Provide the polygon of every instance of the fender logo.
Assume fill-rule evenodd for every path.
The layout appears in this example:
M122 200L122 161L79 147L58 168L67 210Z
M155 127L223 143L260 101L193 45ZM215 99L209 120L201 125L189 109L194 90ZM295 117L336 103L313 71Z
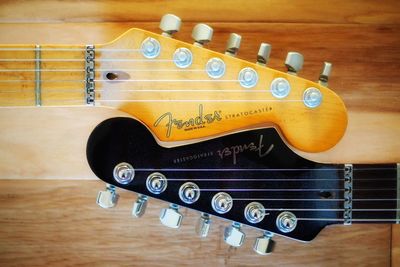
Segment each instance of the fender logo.
M206 124L210 124L216 121L221 121L222 119L221 115L221 111L214 111L214 113L210 113L206 114L203 113L203 105L199 104L198 116L190 118L186 120L178 119L174 118L171 112L165 113L158 118L154 123L154 127L164 124L167 128L166 137L170 137L172 130L174 126L178 129L185 129L189 130L190 127L202 126Z
M272 150L274 146L272 143L268 148L264 147L263 140L263 135L260 135L260 137L258 145L257 145L253 142L247 144L231 146L232 147L226 147L221 150L217 151L218 156L222 159L232 156L232 161L235 166L237 162L237 156L242 153L246 151L253 151L257 153L258 153L259 158L262 158L268 155Z

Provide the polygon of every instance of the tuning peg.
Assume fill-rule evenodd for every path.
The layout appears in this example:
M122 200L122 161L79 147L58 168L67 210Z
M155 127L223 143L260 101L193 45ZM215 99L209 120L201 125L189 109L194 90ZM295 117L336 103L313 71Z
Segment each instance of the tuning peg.
M168 227L177 229L178 228L180 227L183 217L183 216L178 210L179 206L175 204L171 204L169 208L162 209L160 216L160 220L162 224Z
M266 231L263 236L256 238L255 242L253 246L254 251L262 255L266 255L272 252L275 244L275 241L272 240L273 234L270 232Z
M231 226L225 228L224 235L224 241L229 245L235 247L241 247L244 242L245 237L245 233L240 230L240 226L242 226L238 223L234 222Z
M115 186L108 184L107 183L105 191L99 191L98 193L96 202L100 207L105 208L111 208L115 207L118 201L119 196L116 192L116 190Z
M145 212L147 205L147 203L148 197L144 195L139 194L137 200L134 202L132 210L132 216L138 218L142 216Z
M159 28L163 31L162 34L164 36L168 37L172 37L172 35L180 30L181 24L181 19L175 15L171 14L167 14L163 16L160 22Z
M198 24L193 28L192 35L193 39L195 40L194 45L202 47L202 46L206 44L212 40L213 30L210 26L200 23L202 24Z
M239 34L233 33L231 33L228 40L226 48L225 54L232 56L236 56L237 53L240 47L241 39L242 38Z
M207 237L210 228L211 222L210 217L208 214L204 213L202 213L201 216L198 221L195 229L196 233L199 237L203 238Z
M296 75L302 68L304 62L304 58L303 55L297 52L289 52L287 55L285 62L286 68L287 66L288 72L289 74Z
M271 50L271 45L266 43L261 43L257 56L257 64L259 65L266 66L266 65L268 62Z
M323 68L319 77L319 84L323 85L324 86L328 86L328 82L330 74L331 74L332 68L332 63L328 62L324 62L324 64Z

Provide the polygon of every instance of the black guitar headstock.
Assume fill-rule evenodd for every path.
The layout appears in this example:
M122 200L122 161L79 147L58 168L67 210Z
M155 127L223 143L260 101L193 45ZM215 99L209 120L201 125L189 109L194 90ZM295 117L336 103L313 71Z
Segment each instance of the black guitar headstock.
M239 133L210 140L199 143L172 148L165 148L159 145L147 128L137 121L127 118L114 118L103 122L95 128L88 141L87 148L87 156L90 167L98 177L111 186L108 190L99 195L98 201L105 206L113 206L114 186L141 194L135 206L137 216L141 215L147 196L173 203L168 209L164 209L160 217L162 224L178 228L183 219L178 210L179 206L190 208L203 213L198 230L200 235L206 235L208 228L208 216L215 216L234 222L225 232L225 240L232 245L240 245L243 241L244 236L240 230L242 224L302 241L312 240L322 228L329 224L338 222L338 218L343 218L343 190L343 166L316 163L302 158L290 150L281 140L275 129L265 129Z

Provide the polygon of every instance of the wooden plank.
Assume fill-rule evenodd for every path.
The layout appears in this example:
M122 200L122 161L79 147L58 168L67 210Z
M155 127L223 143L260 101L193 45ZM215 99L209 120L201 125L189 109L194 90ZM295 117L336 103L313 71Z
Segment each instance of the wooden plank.
M400 265L400 225L397 224L392 226L392 244L391 257L391 261L392 267L399 267Z
M155 200L151 200L146 214L140 219L134 219L129 216L134 194L122 191L119 205L115 209L104 210L95 205L96 191L103 188L103 183L96 181L0 181L0 211L0 265L5 266L45 266L49 265L112 266L128 265L155 266L204 266L263 266L267 264L273 266L339 266L343 265L356 266L367 264L371 266L390 266L390 225L369 225L337 226L326 228L314 242L305 244L278 237L275 252L267 257L259 256L252 251L253 239L261 233L252 229L244 228L247 234L247 239L243 247L236 249L229 248L222 239L223 230L227 223L214 218L209 237L203 240L198 239L194 233L194 224L198 216L194 211L182 210L185 215L182 227L178 230L167 229L160 224L158 217L159 211L165 204Z
M269 264L283 266L335 266L344 264L386 266L390 265L390 225L370 226L332 227L324 230L316 240L309 244L298 243L277 237L278 245L275 253L266 258L255 255L251 250L252 241L259 233L246 229L249 238L244 247L236 250L228 248L221 239L224 223L216 219L211 238L199 242L192 232L195 214L188 211L183 228L177 232L162 228L157 218L158 210L165 205L155 200L143 220L133 221L129 219L130 200L133 194L123 193L120 205L117 209L108 211L100 210L94 203L96 192L104 186L98 181L9 181L1 181L0 204L0 264L9 266L34 265L94 265L124 265L128 264L147 265L200 265L255 266ZM399 68L399 27L395 25L378 26L367 25L254 24L238 23L232 24L212 23L216 30L215 40L209 45L211 49L223 51L226 38L231 30L243 33L244 41L239 56L253 61L259 41L268 41L274 46L270 66L283 70L282 63L286 52L298 47L305 55L306 61L302 77L317 79L320 63L323 59L334 61L334 69L331 85L344 99L350 111L350 123L347 135L337 147L328 153L306 156L325 161L389 162L399 160L399 83L392 71ZM84 157L85 139L94 125L107 117L124 115L118 112L99 108L89 113L87 109L52 109L0 110L1 139L0 170L1 178L96 179L90 171ZM157 32L157 23L117 23L89 24L4 24L0 25L0 42L5 43L102 43L110 40L134 25ZM178 38L189 41L191 24L186 24ZM392 263L399 246L393 241Z
M233 0L225 1L218 1L208 0L195 2L182 0L164 1L125 1L121 0L107 1L68 1L36 0L32 1L22 0L1 1L0 12L0 22L112 22L141 21L158 21L165 13L172 13L181 17L184 21L207 22L261 22L344 23L391 24L400 24L400 5L398 1L392 0L379 1L379 5L373 0L363 0L349 1L341 0L325 1L317 4L312 0L295 1L285 0L276 0L266 1L262 0L248 1Z

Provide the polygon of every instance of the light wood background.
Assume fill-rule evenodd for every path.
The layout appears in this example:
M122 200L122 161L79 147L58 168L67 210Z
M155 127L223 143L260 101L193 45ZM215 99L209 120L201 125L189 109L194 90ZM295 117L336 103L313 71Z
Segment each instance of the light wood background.
M124 115L117 111L99 108L41 108L37 109L0 109L0 265L4 266L85 265L113 266L117 265L142 266L206 265L213 266L384 266L400 266L400 227L388 225L370 225L336 226L327 228L312 242L307 244L276 237L277 245L274 253L265 257L256 255L251 248L258 231L245 228L248 237L243 248L233 249L223 244L222 235L226 222L214 220L209 239L199 240L193 233L194 224L198 215L186 209L183 226L178 230L165 229L158 221L158 211L167 204L152 200L144 217L137 220L129 217L134 194L122 191L118 208L104 211L95 205L96 193L104 186L90 171L85 160L85 142L92 128L105 118ZM324 59L333 62L334 68L330 85L344 100L349 110L349 128L343 140L333 150L320 154L302 154L314 160L338 162L400 162L400 83L398 77L400 66L400 2L396 1L281 1L186 1L182 0L161 1L0 1L0 43L101 43L110 41L133 26L156 32L159 18L166 13L174 13L184 20L182 31L175 36L180 39L191 42L190 33L194 23L206 22L215 28L214 40L208 47L217 51L223 51L228 33L235 32L244 35L239 57L253 62L260 42L270 42L273 48L269 66L282 71L286 52L295 50L304 54L305 62L301 77L316 80Z

